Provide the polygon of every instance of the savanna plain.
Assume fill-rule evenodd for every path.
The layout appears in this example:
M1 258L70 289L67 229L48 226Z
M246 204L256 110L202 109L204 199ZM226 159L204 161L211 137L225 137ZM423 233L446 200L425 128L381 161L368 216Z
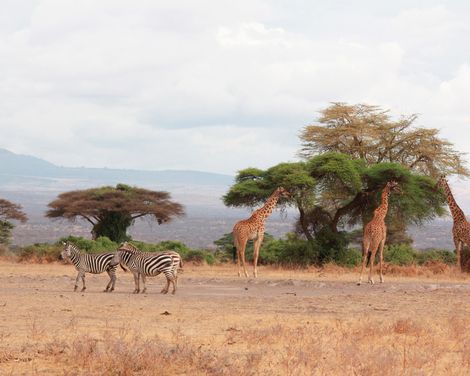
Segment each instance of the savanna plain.
M108 281L108 275L87 275L87 291L72 292L76 273L72 266L59 263L40 264L15 262L0 259L0 375L442 375L468 375L470 371L470 278L449 268L414 267L387 269L384 284L357 286L358 270L328 265L324 268L292 269L260 267L258 279L237 278L235 265L197 265L186 263L179 279L179 286L175 295L160 295L165 277L148 278L146 294L132 294L134 283L131 275L119 269L116 290L110 294L102 292Z

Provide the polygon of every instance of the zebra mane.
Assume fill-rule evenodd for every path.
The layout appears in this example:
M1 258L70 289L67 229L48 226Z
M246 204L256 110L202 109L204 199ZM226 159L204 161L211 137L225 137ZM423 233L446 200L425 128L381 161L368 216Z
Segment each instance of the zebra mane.
M131 253L139 253L141 252L140 249L139 249L130 243L128 242L124 242L119 246L118 250L122 250L127 251Z
M81 253L80 247L79 249L78 246L72 243L68 242L66 242L64 248L70 248L75 251L79 253Z

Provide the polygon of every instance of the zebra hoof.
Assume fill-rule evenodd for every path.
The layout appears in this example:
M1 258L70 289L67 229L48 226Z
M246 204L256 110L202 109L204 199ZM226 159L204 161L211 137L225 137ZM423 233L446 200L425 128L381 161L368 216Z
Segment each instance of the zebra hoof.
M139 290L134 290L133 294L138 294L139 292Z
M84 292L86 289L86 287L83 287L81 290L81 292Z
M76 292L78 288L78 286L75 286L74 288L74 292Z

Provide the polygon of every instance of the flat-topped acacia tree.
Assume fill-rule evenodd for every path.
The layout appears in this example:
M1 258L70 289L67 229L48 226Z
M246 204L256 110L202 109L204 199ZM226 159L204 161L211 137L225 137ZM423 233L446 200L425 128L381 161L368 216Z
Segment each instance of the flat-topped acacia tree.
M170 200L170 193L163 191L153 191L118 183L116 187L109 186L66 192L59 195L57 199L48 204L49 209L45 216L49 218L64 218L71 221L81 218L86 220L93 226L91 232L93 239L103 235L118 243L128 239L127 229L134 223L135 219L147 216L160 224L168 222L174 218L185 215L183 205Z
M10 239L11 231L15 227L9 220L16 220L22 222L26 222L27 218L26 214L22 210L21 205L13 203L7 200L0 198L0 244L8 244Z

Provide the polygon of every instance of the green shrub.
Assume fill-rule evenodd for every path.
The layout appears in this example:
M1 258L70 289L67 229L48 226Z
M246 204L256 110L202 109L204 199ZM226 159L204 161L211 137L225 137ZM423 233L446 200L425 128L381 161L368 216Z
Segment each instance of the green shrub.
M306 240L302 239L295 234L289 233L286 239L279 239L268 242L260 248L260 258L259 260L260 264L277 264L300 265L304 266L316 263L318 258L319 250L318 246L316 242L309 242Z
M387 262L398 265L410 265L414 263L417 257L417 252L408 244L394 244L385 247L384 252L384 260Z
M427 251L418 252L416 260L418 264L422 265L429 261L439 261L449 265L454 265L456 262L456 256L454 252L446 250L429 250Z
M348 234L345 232L333 232L329 227L325 226L318 232L315 239L318 245L319 249L319 253L317 261L318 264L322 264L330 262L334 262L342 257L341 254L347 253L348 243Z
M350 248L346 249L342 249L337 252L335 256L334 262L339 265L342 266L353 267L359 265L360 265L362 258L362 252L357 249L353 248Z
M62 251L63 247L62 245L54 244L36 243L19 249L18 255L20 261L25 261L36 260L34 261L42 260L50 262L51 261L59 260L61 251Z
M81 250L88 253L98 253L114 251L118 248L118 244L112 241L106 237L99 237L95 240L86 239L82 237L70 236L60 239L56 244L62 246L62 242L69 242L77 246Z

